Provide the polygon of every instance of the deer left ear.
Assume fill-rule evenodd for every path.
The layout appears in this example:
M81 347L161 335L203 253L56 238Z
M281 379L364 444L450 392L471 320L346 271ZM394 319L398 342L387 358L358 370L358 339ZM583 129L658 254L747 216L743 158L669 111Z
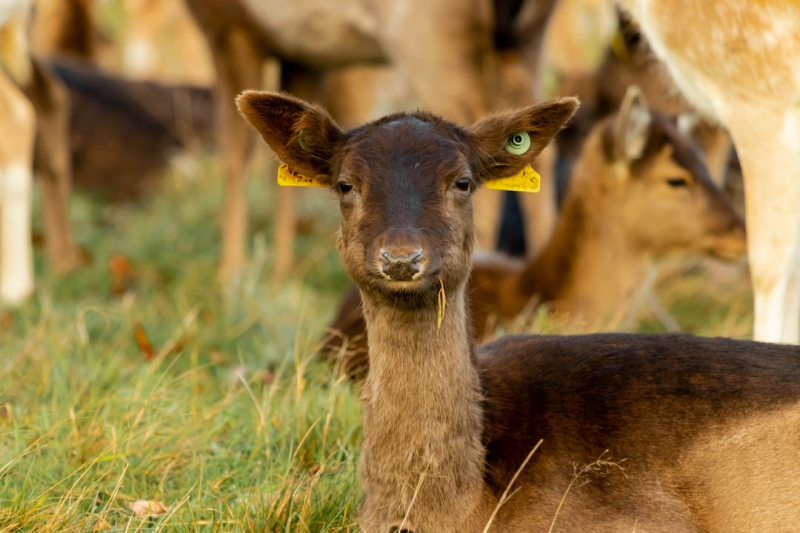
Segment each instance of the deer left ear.
M343 132L323 108L303 101L287 94L256 91L246 91L237 97L236 104L243 117L258 131L280 160L284 163L279 170L279 184L294 186L312 186L329 187L332 181L332 163L344 136Z
M579 106L577 98L562 98L538 105L518 110L495 114L480 121L470 128L474 153L478 161L477 173L479 178L488 188L534 192L538 191L538 175L530 166L536 157L573 115Z

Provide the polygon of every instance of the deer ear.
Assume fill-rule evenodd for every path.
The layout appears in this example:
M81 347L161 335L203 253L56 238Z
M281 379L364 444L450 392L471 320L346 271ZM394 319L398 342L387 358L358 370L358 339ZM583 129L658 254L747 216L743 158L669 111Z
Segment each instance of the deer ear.
M646 101L640 89L636 85L628 87L615 122L613 133L613 156L616 161L627 165L641 157L647 144L652 118Z
M538 176L530 166L536 157L572 116L580 105L576 98L562 98L538 105L492 115L478 122L470 128L474 153L478 163L476 172L480 181L490 188L505 190L515 190L535 192L538 190Z
M344 136L343 132L324 109L286 94L256 91L246 91L237 97L236 104L241 114L258 132L284 164L279 170L279 184L284 185L314 186L329 187L332 181L332 162Z

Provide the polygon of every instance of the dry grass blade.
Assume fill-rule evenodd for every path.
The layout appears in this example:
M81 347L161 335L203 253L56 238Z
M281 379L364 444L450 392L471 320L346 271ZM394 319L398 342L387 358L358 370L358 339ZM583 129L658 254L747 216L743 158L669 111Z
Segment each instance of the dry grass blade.
M520 474L534 454L542 444L543 440L541 438L526 457L508 484L496 506L489 518L485 527L482 533L487 533L489 530L499 510L514 493L508 494L511 488Z

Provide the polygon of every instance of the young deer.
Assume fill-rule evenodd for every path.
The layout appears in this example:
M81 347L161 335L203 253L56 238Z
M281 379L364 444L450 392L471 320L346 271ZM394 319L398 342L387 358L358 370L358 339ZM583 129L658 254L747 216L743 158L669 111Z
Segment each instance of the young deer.
M470 330L466 289L475 238L471 198L474 189L492 182L503 187L530 162L574 112L578 101L568 98L489 117L466 129L427 113L394 114L346 133L322 109L287 95L248 91L237 99L239 110L292 171L338 192L342 218L337 247L346 270L361 292L370 341L370 371L364 390L364 441L359 474L366 493L361 525L366 532L571 531L615 532L790 531L800 522L800 348L740 341L671 335L516 336L474 349Z
M750 269L755 293L755 339L797 343L800 338L800 180L800 3L783 0L707 0L616 0L639 24L657 56L664 61L678 87L694 106L719 120L730 132L740 160L744 177Z
M618 114L595 125L576 164L553 237L540 255L523 263L499 256L476 258L470 277L468 295L476 340L481 343L491 323L508 324L533 303L550 303L552 308L581 319L589 332L615 326L627 315L658 259L668 255L709 254L727 260L738 259L745 251L744 223L711 180L689 140L676 131L671 122L649 110L639 90L631 87ZM345 295L320 352L328 358L342 359L348 375L367 370L366 328L357 289Z

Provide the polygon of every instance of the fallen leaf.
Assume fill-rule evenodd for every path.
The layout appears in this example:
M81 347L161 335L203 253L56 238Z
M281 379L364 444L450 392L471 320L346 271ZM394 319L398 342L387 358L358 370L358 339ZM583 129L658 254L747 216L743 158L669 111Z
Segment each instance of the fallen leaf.
M155 349L152 346L140 322L133 322L133 328L134 334L137 345L147 361L151 360L155 357L156 353Z
M0 328L8 328L12 326L14 321L11 313L7 311L3 311L5 312L0 313Z
M223 365L227 363L228 359L226 355L221 352L213 350L209 354L209 359L214 363L219 365Z
M159 501L138 500L134 502L128 503L128 507L140 518L145 518L159 516L166 514L169 510L169 508Z
M0 421L8 423L13 422L13 412L10 403L4 403L0 405Z
M136 278L134 270L131 263L127 257L118 253L109 255L108 264L111 275L111 292L115 295L120 295L126 292L128 288L132 285Z
M40 248L45 245L46 239L44 233L38 230L33 230L31 233L31 244L36 248Z

